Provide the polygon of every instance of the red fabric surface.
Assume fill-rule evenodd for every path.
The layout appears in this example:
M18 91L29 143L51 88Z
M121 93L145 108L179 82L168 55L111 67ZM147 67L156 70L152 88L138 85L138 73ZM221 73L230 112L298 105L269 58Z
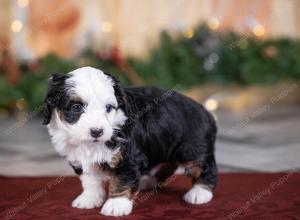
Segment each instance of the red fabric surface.
M219 180L214 199L209 203L201 206L190 205L183 202L181 198L191 185L187 177L177 176L166 183L162 190L158 192L154 191L146 193L140 193L136 201L136 206L133 212L130 216L122 217L122 219L213 219L300 219L300 173L279 173L275 174L221 174ZM0 177L0 219L108 219L117 219L112 217L104 217L99 214L100 209L83 210L71 208L70 202L81 192L81 188L79 180L75 177L59 178L55 177L49 178L10 178Z

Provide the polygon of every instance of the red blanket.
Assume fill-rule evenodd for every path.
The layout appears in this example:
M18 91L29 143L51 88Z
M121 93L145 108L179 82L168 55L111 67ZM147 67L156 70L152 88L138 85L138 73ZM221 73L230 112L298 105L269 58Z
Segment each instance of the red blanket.
M130 216L122 217L122 219L223 219L300 219L300 173L278 173L276 174L220 174L219 183L215 193L215 197L210 203L200 206L189 205L183 202L181 198L190 186L190 182L186 177L180 176L175 176L162 185L161 190L140 193L135 203L135 207L133 212ZM74 177L30 178L10 178L0 177L0 219L116 219L111 217L104 217L99 214L100 209L83 210L71 208L70 202L81 192L79 179Z

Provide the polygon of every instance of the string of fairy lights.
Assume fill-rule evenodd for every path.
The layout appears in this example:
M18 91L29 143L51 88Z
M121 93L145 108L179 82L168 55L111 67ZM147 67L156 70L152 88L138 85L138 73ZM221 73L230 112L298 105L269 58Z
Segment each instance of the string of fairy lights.
M249 10L248 15L245 15L246 19L242 20L243 24L242 25L246 27L253 34L257 37L263 37L266 33L266 29L263 24L258 21L255 17L255 12L259 5L259 1L253 0ZM207 20L207 25L211 30L216 31L222 28L222 20L224 20L224 15L226 10L227 4L227 0L219 0L215 10L211 18ZM16 33L21 32L24 27L23 19L15 18L11 23L10 27L12 32ZM204 104L207 109L213 112L218 109L219 105L219 101L215 98L209 97ZM113 31L113 24L109 21L102 21L99 28L96 30L105 33L109 33ZM16 4L19 10L25 9L30 4L30 0L16 0ZM184 33L187 38L192 38L194 34L194 29L190 26L185 29ZM24 105L19 103L23 100L17 100L16 107L20 110L24 108ZM182 27L181 23L176 25ZM176 23L181 22L177 19ZM178 4L181 8L182 4Z
M215 11L215 15L212 16L207 22L208 27L212 30L217 30L221 27L222 23L222 19L224 15L224 12L226 8L226 0L219 0L219 4L217 5L217 9L213 11ZM266 31L265 27L259 22L251 15L246 19L245 20L247 24L247 25L251 30L254 35L258 37L261 37L265 35ZM20 32L24 26L23 22L19 19L14 19L11 23L10 28L11 26L11 31L16 32ZM113 27L112 23L108 21L103 21L101 25L101 28L103 32L108 33L112 31ZM21 8L25 8L29 5L30 1L31 0L17 0L17 6ZM186 29L186 36L190 38L191 37L193 36L193 29L190 27ZM252 4L257 4L255 0Z
M255 17L255 13L259 7L261 3L259 0L253 0L252 3L253 4L249 6L249 12L245 15L247 19L240 19L242 22L242 26L246 26L247 29L250 29L253 34L257 37L263 37L266 33L266 29L263 24L258 21ZM217 5L217 9L214 11L216 12L214 16L208 20L207 24L210 29L213 30L219 30L222 25L222 21L226 7L227 5L226 6L227 1L225 0L219 0L219 4Z
M20 19L14 19L11 23L10 27L12 32L20 32L23 28L24 24L23 23ZM103 21L101 25L101 30L106 33L107 33L111 32L113 27L111 22L107 21ZM17 6L22 9L26 8L29 5L30 1L31 0L17 0Z
M15 32L20 32L22 30L23 26L23 22L19 19L14 19L11 24L10 26L12 31ZM17 0L17 6L20 8L26 8L29 4L29 0Z

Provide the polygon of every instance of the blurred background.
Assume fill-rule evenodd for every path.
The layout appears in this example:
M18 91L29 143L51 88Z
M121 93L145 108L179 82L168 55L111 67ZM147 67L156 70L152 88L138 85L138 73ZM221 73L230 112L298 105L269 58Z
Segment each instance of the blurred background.
M219 168L223 172L266 172L297 171L300 167L300 87L300 0L213 0L209 1L203 0L85 0L0 0L0 175L15 176L60 175L71 175L72 171L65 160L59 157L51 145L46 129L42 124L41 113L46 92L47 80L52 73L59 72L65 73L82 66L91 66L102 69L115 75L126 85L155 85L183 93L203 104L214 116L217 121L219 129L216 151Z

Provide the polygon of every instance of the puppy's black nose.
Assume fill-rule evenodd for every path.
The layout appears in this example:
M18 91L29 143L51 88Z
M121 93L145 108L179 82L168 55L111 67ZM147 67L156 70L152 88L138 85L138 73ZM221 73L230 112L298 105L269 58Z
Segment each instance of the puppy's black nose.
M92 137L97 138L103 135L103 129L96 128L92 128L91 130L90 128L90 133Z

